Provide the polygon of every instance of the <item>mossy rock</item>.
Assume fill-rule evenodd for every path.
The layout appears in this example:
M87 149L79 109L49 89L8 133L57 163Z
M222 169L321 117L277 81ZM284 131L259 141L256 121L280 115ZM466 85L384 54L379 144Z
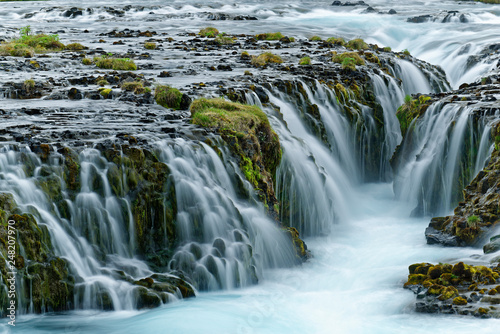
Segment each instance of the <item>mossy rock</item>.
M425 112L432 102L431 98L427 96L423 95L413 98L408 95L405 99L405 103L397 109L396 115L400 123L401 132L404 136L408 130L413 121L420 116Z
M467 299L464 298L459 296L460 297L455 297L453 300L453 304L456 305L467 305Z
M201 98L193 102L190 109L193 123L208 128L221 135L222 139L227 143L233 155L238 161L240 168L248 181L252 184L257 191L259 196L271 213L274 213L274 205L278 203L275 196L273 182L277 168L281 160L282 154L278 136L272 129L265 113L258 107L227 101L219 98L213 99Z
M188 108L192 100L185 94L181 93L178 89L168 86L160 85L156 87L154 96L157 103L158 104L164 107L174 109L180 109L184 110Z
M288 227L283 230L288 233L291 238L294 248L296 257L299 259L299 262L305 261L310 255L309 256L309 251L307 250L307 246L301 238L297 229L293 227Z

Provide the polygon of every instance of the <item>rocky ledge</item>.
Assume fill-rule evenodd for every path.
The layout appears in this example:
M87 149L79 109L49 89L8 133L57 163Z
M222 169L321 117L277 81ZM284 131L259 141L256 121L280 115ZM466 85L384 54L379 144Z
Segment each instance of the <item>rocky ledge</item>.
M415 311L422 313L434 313L466 315L484 318L500 318L500 263L496 266L470 265L461 262L454 264L442 264L418 263L410 265L408 280L403 286L416 294Z

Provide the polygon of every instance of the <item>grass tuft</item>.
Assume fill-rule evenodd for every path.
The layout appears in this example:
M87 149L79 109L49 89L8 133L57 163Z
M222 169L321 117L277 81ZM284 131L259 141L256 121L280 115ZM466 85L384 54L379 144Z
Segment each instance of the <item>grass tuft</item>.
M331 37L327 39L326 42L329 43L336 45L344 46L346 42L345 41L342 37Z
M134 82L125 82L121 85L121 89L125 91L130 91L135 93L136 94L141 94L145 93L145 87L144 87L142 82L136 81L132 81Z
M215 38L219 33L218 29L217 29L213 27L208 27L204 28L199 31L199 35L210 38Z
M258 34L255 36L257 40L279 40L285 37L281 32L277 32L273 33L268 33Z
M228 36L223 32L223 33L218 34L216 38L215 37L215 42L221 45L229 45L234 43L234 42L233 38Z
M365 50L369 48L368 44L364 42L364 40L359 38L357 39L353 39L346 43L346 47L353 49L360 50Z
M179 109L181 104L182 96L183 94L177 89L169 86L163 85L158 85L155 90L154 96L157 103L158 104L164 107L174 109Z
M104 69L123 70L128 71L132 71L137 70L137 67L133 60L126 58L115 58L104 56L99 57L95 57L94 62L97 67Z
M270 63L283 63L283 61L281 57L270 52L266 52L256 57L253 57L251 61L252 65L256 66L257 67L264 67Z
M310 65L311 61L310 57L306 57L308 56L301 58L299 62L299 65Z
M144 45L145 48L149 50L155 50L157 48L157 44L153 42L146 42Z

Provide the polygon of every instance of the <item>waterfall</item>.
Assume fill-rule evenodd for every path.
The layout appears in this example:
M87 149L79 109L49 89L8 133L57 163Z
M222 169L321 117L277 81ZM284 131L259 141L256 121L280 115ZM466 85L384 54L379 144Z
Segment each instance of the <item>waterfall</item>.
M431 70L424 70L407 61L400 61L391 70L403 76L400 81L383 73L372 73L370 77L375 103L372 108L359 102L353 92L344 88L337 91L316 80L308 81L298 80L284 84L278 81L272 89L264 88L270 103L262 104L256 94L252 92L246 94L247 103L256 104L266 112L274 129L278 133L283 151L282 161L277 171L276 184L276 192L282 208L280 219L286 224L296 228L306 235L325 235L331 232L333 224L348 220L348 208L353 199L354 188L367 181L387 181L392 179L392 169L389 162L396 147L402 139L399 123L395 114L398 107L402 104L405 95L419 91L430 92L448 86ZM317 114L311 122L310 106L317 108ZM432 79L439 84L431 86Z
M461 191L484 165L487 155L492 143L489 122L492 118L482 117L478 120L474 116L475 110L465 104L445 104L438 102L430 106L421 119L417 119L412 122L408 133L397 155L397 164L394 188L397 196L412 203L415 207L413 214L420 215L435 215L449 212L458 202L461 198Z
M180 246L173 256L169 264L170 270L182 270L191 276L200 290L229 289L254 284L262 274L263 269L276 267L291 266L294 262L294 254L290 243L274 222L267 218L262 207L256 208L238 199L235 177L245 178L241 175L231 177L216 152L204 143L194 144L178 138L173 144L159 143L160 159L168 165L172 172L175 181L178 212L177 216L178 242ZM232 165L233 176L239 172L236 165Z
M408 94L412 94L419 93L423 94L431 92L431 87L428 80L419 68L418 68L412 63L408 61L404 60L397 60L395 68L394 67L396 77L401 79L403 83L404 91Z
M227 172L225 166L215 151L206 145L178 140L174 143L158 142L156 147L160 159L170 167L175 188L177 210L176 223L177 231L170 231L165 212L149 212L153 217L151 221L139 221L134 211L130 189L138 176L124 166L106 159L101 151L96 149L84 149L77 158L80 168L79 179L80 185L75 194L70 193L63 172L62 155L53 151L45 163L27 148L2 148L0 152L0 193L11 193L20 211L33 214L39 227L51 236L47 246L52 248L55 255L68 263L69 276L74 280L74 299L68 301L67 308L128 310L141 307L142 294L155 294L153 290L145 292L139 281L150 276L162 283L176 278L175 274L189 274L195 287L201 290L227 289L255 284L263 275L265 268L290 266L297 261L289 237L265 215L263 207L256 207L240 199L234 185L238 184ZM18 277L19 313L26 313L44 310L43 302L34 309L31 288L24 288L24 282L32 282L34 265L28 264L25 271L26 280ZM147 246L153 254L170 245L178 245L166 267L146 261L142 249ZM142 225L152 223L148 228L163 233L145 241L136 239ZM182 295L174 290L158 292L163 302L178 299ZM170 201L172 196L166 183L162 201ZM153 206L159 210L168 210L168 206L160 203ZM233 174L238 165L228 163ZM153 239L161 245L154 251ZM33 168L25 172L28 160ZM129 160L123 159L122 164L130 165ZM253 191L248 183L247 191Z

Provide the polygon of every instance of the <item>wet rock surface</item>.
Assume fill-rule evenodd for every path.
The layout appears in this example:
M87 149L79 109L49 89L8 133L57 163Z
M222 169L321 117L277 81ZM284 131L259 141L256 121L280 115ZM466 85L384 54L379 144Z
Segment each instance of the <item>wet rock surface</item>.
M484 318L500 318L500 311L498 307L500 303L499 282L500 264L496 266L474 265L468 265L461 262L454 264L440 264L420 263L409 265L408 281L404 284L405 288L411 290L416 296L415 311L421 313L432 313L451 314Z
M453 10L451 11L444 11L440 13L423 15L412 17L407 19L407 22L414 23L437 22L444 23L453 22L468 23L470 19L470 15L466 13L461 13L458 11Z

